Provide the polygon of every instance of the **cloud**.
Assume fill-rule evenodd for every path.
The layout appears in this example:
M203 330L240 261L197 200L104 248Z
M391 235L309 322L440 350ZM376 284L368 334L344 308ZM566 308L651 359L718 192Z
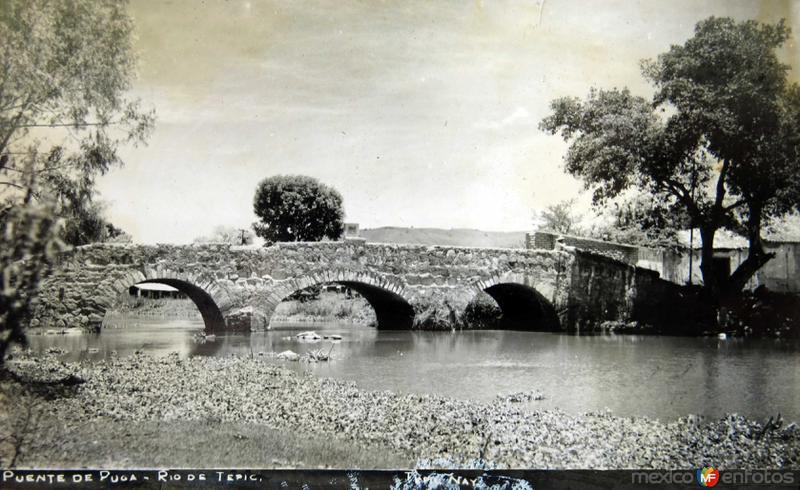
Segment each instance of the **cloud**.
M513 112L501 120L497 121L484 121L476 123L476 128L487 130L499 130L515 126L528 124L531 119L531 115L525 107L518 106Z
M563 171L562 159L568 147L562 139L536 130L536 125L549 111L549 102L556 97L585 95L591 87L627 87L641 95L651 89L638 71L638 60L652 57L691 36L693 23L712 14L772 21L788 16L786 9L762 9L753 0L674 0L670 3L605 0L589 10L583 0L548 0L539 25L541 3L506 0L471 3L454 0L432 2L421 0L366 2L359 0L286 2L279 0L138 0L130 5L136 26L140 76L133 87L145 106L156 108L158 121L148 145L120 149L126 166L112 170L98 181L98 189L109 203L108 218L144 242L190 242L218 223L246 228L252 220L252 196L258 180L278 173L301 173L316 177L343 193L348 219L367 227L401 225L519 230L530 227L530 210L577 195L581 184Z

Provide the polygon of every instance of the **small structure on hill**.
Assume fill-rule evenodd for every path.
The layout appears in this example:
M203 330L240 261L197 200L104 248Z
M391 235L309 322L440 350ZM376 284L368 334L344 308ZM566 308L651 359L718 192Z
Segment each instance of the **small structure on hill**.
M367 240L360 236L359 227L359 223L344 223L344 227L342 237L343 240L348 241L356 241L363 242Z

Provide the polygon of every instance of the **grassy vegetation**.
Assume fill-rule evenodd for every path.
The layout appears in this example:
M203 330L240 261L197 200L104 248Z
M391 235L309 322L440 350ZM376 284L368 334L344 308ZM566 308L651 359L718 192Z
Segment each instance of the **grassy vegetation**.
M479 459L489 467L574 468L618 469L639 467L664 469L685 468L707 459L722 468L762 469L767 468L797 469L800 434L795 423L784 426L781 417L762 423L730 413L717 420L690 416L669 422L640 417L617 417L606 411L572 415L559 410L537 410L520 407L519 403L539 393L519 393L485 403L425 394L398 394L360 389L352 382L306 376L258 359L164 356L110 357L98 362L64 363L56 356L30 357L21 352L10 364L13 374L0 381L0 414L10 414L0 424L0 466L161 467L189 466L306 467L333 465L360 468L404 467L414 460L464 467Z
M501 314L496 302L487 293L480 293L460 312L452 305L446 302L442 304L431 304L426 307L416 311L413 328L420 330L489 329L498 328Z
M356 295L348 299L344 294L333 292L322 292L317 298L305 301L295 300L285 300L277 307L273 316L273 320L286 321L312 321L335 320L345 320L356 323L374 324L376 320L374 310L364 298Z
M189 299L156 299L136 297L127 295L121 295L115 307L107 312L106 317L106 322L123 317L128 318L133 317L154 318L199 319L201 316L197 306Z

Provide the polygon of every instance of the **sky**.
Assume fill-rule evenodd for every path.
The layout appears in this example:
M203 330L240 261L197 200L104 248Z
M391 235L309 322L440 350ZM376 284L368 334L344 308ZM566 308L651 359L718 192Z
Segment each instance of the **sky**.
M635 94L648 95L652 92L639 73L639 60L652 58L691 37L695 22L712 15L774 22L783 17L797 30L781 55L797 68L800 3L789 1L572 1L568 0L490 1L390 1L130 0L139 66L132 94L156 112L157 124L146 146L126 147L120 152L126 164L102 177L98 187L110 220L142 243L187 243L221 225L248 228L255 219L251 205L258 181L276 174L303 174L315 177L342 193L347 221L368 228L383 226L431 227L515 231L532 229L534 212L564 199L579 198L579 206L588 207L589 197L580 182L563 172L564 142L536 128L554 97L586 95L591 87L629 87Z

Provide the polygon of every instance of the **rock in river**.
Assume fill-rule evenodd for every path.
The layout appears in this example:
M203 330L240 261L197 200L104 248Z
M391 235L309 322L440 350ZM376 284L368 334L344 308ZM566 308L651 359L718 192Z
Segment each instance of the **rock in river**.
M313 331L305 331L307 332L302 332L296 335L295 337L300 340L319 340L323 338L320 335Z
M279 359L291 361L299 361L301 356L297 353L294 352L290 350L287 350L280 353L275 356Z

